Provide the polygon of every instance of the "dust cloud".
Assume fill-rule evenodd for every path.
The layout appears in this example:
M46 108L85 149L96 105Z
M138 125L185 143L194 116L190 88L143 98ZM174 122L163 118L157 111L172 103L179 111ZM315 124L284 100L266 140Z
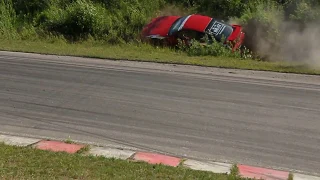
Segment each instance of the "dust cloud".
M289 22L281 22L277 30L276 28L278 36L274 37L270 37L267 32L266 32L268 28L256 22L252 21L247 24L244 28L247 36L244 44L251 50L256 54L264 59L271 61L284 61L307 64L311 67L318 68L320 67L320 23L316 22L303 25L303 26L297 23Z

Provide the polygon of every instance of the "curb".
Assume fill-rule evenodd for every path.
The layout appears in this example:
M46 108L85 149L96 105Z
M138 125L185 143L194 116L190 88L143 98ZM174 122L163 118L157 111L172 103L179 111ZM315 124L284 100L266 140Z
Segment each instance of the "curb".
M69 142L31 138L22 137L6 135L0 135L0 142L9 145L23 147L32 147L36 149L52 151L57 152L64 152L72 154L80 152L83 150L85 155L102 156L108 158L113 158L125 160L138 161L146 162L150 164L160 164L174 167L181 166L195 170L206 171L217 173L223 173L230 174L233 166L232 164L216 162L210 162L198 161L190 159L184 159L177 157L169 156L161 154L146 152L126 150L124 149L111 148L95 146L90 146L90 148L85 148L89 146L88 145ZM240 176L246 178L251 178L269 180L288 180L290 172L286 171L282 171L251 166L240 164L235 165L238 167ZM292 173L293 177L293 180L320 180L320 177L305 175L304 174Z

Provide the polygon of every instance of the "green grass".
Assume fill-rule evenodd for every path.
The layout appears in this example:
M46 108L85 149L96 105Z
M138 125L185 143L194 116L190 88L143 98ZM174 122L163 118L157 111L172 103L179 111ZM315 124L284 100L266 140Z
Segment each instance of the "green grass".
M288 180L294 180L294 177L292 173L289 173L289 175Z
M189 56L185 53L173 51L167 48L157 48L147 45L131 45L133 44L115 45L101 44L93 42L88 42L73 44L66 43L62 41L56 40L51 42L47 41L26 41L18 40L14 41L10 40L2 40L0 44L0 50L14 51L31 52L45 54L65 55L100 58L130 60L163 63L167 63L182 64L204 66L227 68L243 69L267 71L282 72L290 73L307 74L320 75L320 69L315 69L299 64L291 64L283 62L269 62L246 59L229 58L225 57L201 56Z
M176 168L160 165L150 165L146 163L124 161L124 160L109 159L101 157L85 156L78 154L57 153L29 148L11 146L0 144L0 179L80 179L113 179L111 180L122 179L134 180L141 179L188 179L192 180L196 179L225 180L229 180L242 179L238 177L224 174L216 174L208 172L196 171L181 167Z

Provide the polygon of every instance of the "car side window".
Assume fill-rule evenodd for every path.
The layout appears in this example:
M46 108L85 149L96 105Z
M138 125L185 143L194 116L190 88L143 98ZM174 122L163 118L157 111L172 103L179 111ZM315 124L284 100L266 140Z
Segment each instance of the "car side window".
M203 33L196 31L192 30L188 30L184 29L186 30L182 30L177 33L177 38L181 39L185 40L183 39L187 39L189 40L194 39L201 42L202 41L204 41L205 33Z

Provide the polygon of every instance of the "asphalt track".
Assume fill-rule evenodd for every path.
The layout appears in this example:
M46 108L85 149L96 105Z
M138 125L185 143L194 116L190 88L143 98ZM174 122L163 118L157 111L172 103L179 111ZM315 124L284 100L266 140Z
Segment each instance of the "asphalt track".
M212 160L243 163L259 166L298 170L309 173L320 173L320 77L313 76L300 78L292 78L295 82L289 80L291 75L284 75L289 79L282 79L243 77L234 73L223 73L219 74L209 73L201 69L196 73L182 67L180 71L174 71L175 66L169 66L153 65L161 68L151 68L143 63L117 62L66 57L31 55L16 53L0 52L0 131L14 134L63 138L71 138L77 140L134 147L139 149L152 150L202 160Z

